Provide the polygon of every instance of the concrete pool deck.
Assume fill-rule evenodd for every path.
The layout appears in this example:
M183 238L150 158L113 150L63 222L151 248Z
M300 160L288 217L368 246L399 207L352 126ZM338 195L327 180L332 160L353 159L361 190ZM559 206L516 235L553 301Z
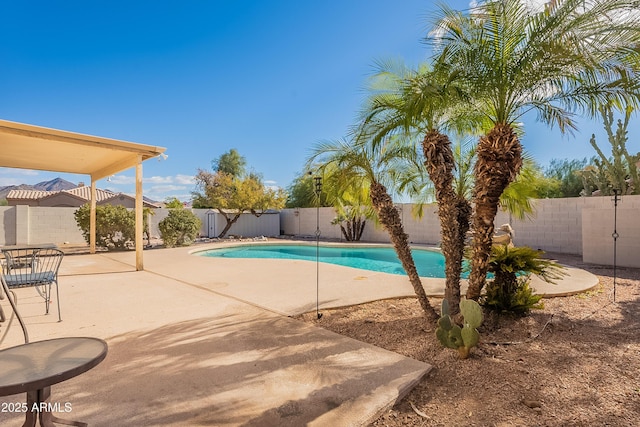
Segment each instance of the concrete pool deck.
M62 323L54 315L43 316L44 304L32 288L17 289L20 309L27 323L32 341L63 336L95 336L107 340L110 350L104 362L85 374L52 387L52 402L72 403L73 413L62 415L98 426L301 426L365 426L393 404L432 368L427 364L285 317L316 309L316 264L304 261L219 259L192 256L192 248L145 250L145 271L134 272L135 257L131 252L65 256L60 272ZM361 303L377 299L411 296L413 292L405 277L321 264L319 280L320 309ZM20 331L14 321L0 349L21 343ZM20 425L23 414L0 412L0 425ZM438 294L443 279L425 280L429 294ZM578 287L564 281L552 290L566 292ZM0 402L23 402L23 395L0 397ZM0 301L6 314L11 313L6 300ZM580 281L587 290L589 276ZM0 323L0 337L8 324ZM197 246L198 250L222 245Z
M186 263L195 270L206 270L215 264L217 278L205 275L198 278L198 284L209 289L284 315L292 316L315 310L317 295L319 308L334 308L383 299L416 296L406 276L370 271L320 262L318 278L316 276L316 263L307 261L271 259L249 259L215 258L193 256ZM596 276L581 269L565 266L564 276L553 283L548 283L533 275L531 286L538 293L547 297L572 295L595 287L599 281ZM428 296L440 297L444 296L444 279L422 277L422 282ZM203 245L187 252L193 253L206 250L234 245L261 244L258 242L242 242L232 243L222 243ZM153 263L153 271L177 278L169 267ZM274 244L291 243L308 243L275 240ZM467 281L462 279L462 291L466 291ZM382 246L378 244L361 244L358 246ZM201 259L205 259L205 265Z

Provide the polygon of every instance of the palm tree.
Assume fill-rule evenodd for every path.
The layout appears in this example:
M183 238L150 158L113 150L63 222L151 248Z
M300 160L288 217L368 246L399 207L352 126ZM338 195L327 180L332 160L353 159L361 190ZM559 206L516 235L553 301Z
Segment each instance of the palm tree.
M529 153L523 152L523 164L515 180L509 184L500 197L500 208L516 219L524 219L532 216L535 210L531 200L543 197L543 193L551 183L544 175L540 167ZM476 146L470 140L454 145L454 156L457 167L457 172L455 176L453 185L456 192L459 196L471 201L473 192L473 172L476 159Z
M400 215L383 183L387 171L392 168L397 159L407 155L405 147L389 144L380 145L375 148L371 145L356 144L343 141L320 143L314 148L314 152L309 162L318 162L325 167L336 168L341 171L342 182L345 187L353 187L354 182L361 182L365 179L369 184L369 194L371 203L377 214L378 220L389 234L390 239L406 273L422 308L429 320L434 321L439 317L429 301L414 263L407 235L404 230Z
M597 105L607 102L638 104L638 52L630 47L637 46L640 40L640 19L635 11L637 0L560 0L549 3L543 10L536 11L524 0L496 0L485 2L467 13L457 12L443 6L430 39L438 55L437 61L458 73L477 94L474 106L492 122L492 128L478 141L473 198L475 206L472 228L474 233L472 268L467 298L477 299L485 283L494 229L494 221L502 192L515 179L522 165L522 147L513 125L522 115L531 110L538 112L538 119L552 126L557 125L562 132L576 128L574 117L575 112L595 113Z
M335 164L326 164L321 167L323 178L323 192L326 200L334 209L336 216L331 224L339 225L344 239L348 241L359 241L364 231L367 220L375 217L375 213L371 205L369 193L369 183L364 177L357 181L350 181L347 186L345 181L342 177L342 171L338 169Z
M466 95L457 83L455 74L449 74L445 68L434 70L424 65L416 71L394 64L381 64L380 70L375 77L372 93L365 106L360 132L375 143L381 143L393 135L415 152L420 141L425 166L435 191L441 228L441 247L445 260L445 297L449 304L450 312L454 315L459 312L460 292L460 280L466 235L469 228L470 206L467 200L456 193L453 186L456 165L449 137L440 130L451 126L453 117L461 118L461 114L454 109ZM420 174L419 170L404 177L405 182L416 183ZM465 114L466 123L474 123L469 114Z

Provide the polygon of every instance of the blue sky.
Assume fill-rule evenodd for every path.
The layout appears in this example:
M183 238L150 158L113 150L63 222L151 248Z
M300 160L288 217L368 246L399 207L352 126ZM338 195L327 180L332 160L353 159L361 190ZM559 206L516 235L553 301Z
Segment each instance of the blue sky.
M210 161L233 147L246 157L248 166L262 175L266 183L286 188L301 169L313 145L321 140L342 138L354 121L364 95L363 88L378 59L401 59L414 66L430 55L422 40L429 25L427 18L436 4L430 1L337 0L313 1L298 0L156 1L48 1L8 2L3 8L5 18L0 28L2 64L0 71L0 119L166 147L167 160L144 162L144 194L159 201L171 195L187 201L193 188L192 179L198 168L210 169ZM595 154L588 141L592 132L598 134L601 147L607 145L601 124L584 120L575 136L564 136L529 119L525 120L524 148L544 166L553 158L584 158ZM89 182L88 176L0 168L0 186L44 181L59 176L73 182ZM134 193L134 170L130 170L98 183L100 188ZM639 152L637 116L630 136L629 151ZM453 8L468 8L468 1L447 1Z

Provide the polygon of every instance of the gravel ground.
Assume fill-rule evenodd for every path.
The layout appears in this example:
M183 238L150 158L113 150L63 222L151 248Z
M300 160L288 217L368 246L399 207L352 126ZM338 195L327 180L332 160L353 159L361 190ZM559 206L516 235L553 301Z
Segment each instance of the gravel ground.
M336 332L431 364L434 368L407 396L370 425L377 426L640 426L640 269L618 268L614 294L613 270L608 267L584 264L579 257L560 254L547 254L562 263L590 271L599 277L600 284L593 290L573 296L544 299L544 308L523 317L489 315L480 329L481 341L468 360L458 360L457 351L443 348L435 338L435 326L424 319L419 305L414 298L379 301L341 309L325 310L322 318L318 321L313 314L299 316L303 320ZM441 300L433 298L431 303L439 309Z

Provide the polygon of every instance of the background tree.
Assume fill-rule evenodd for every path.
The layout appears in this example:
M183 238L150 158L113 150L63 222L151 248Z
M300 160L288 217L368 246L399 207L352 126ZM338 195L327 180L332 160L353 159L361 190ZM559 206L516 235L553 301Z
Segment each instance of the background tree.
M234 177L243 177L246 172L246 160L236 149L232 148L227 152L215 159L211 162L212 170L216 172L222 172L230 175Z
M147 242L147 246L151 247L150 217L155 215L155 210L149 207L143 207L143 237Z
M556 181L545 177L543 171L533 158L525 153L523 156L523 163L519 172L514 181L510 183L501 195L499 205L502 210L508 212L512 216L518 219L522 219L533 216L536 210L532 204L532 200L543 198L545 194L556 191L557 185Z
M341 171L337 171L331 165L309 165L303 173L299 174L288 188L288 195L286 207L290 208L303 207L333 207L337 216L332 220L332 225L339 225L344 239L348 241L359 241L366 225L367 220L375 216L370 204L369 195L369 183L365 180L351 183L347 186L345 181L340 178ZM322 191L318 197L315 192L314 176L321 176L323 180Z
M353 176L348 179L344 179L342 171L336 167L335 162L317 166L317 172L322 175L323 183L321 196L334 210L336 215L331 224L339 225L344 239L348 241L359 241L364 231L367 220L375 217L375 213L371 206L370 195L370 182L363 176L358 177ZM309 176L313 177L312 171Z
M164 203L166 208L171 209L180 209L184 207L184 204L180 200L175 197L170 197L166 198Z
M285 207L290 208L301 208L316 207L318 202L314 190L315 186L312 173L311 175L307 169L297 175L287 189L287 199ZM320 207L329 207L333 205L327 201L327 192L323 191L320 195ZM317 170L318 166L311 166L310 170Z
M576 197L580 196L584 187L582 179L578 173L588 165L588 161L585 157L584 159L574 159L570 160L566 159L551 159L549 166L544 170L545 177L557 183L555 188L550 188L548 192L541 194L542 197L555 198L561 198Z
M233 224L237 221L244 212L250 212L259 218L267 209L279 209L285 206L286 195L282 189L274 189L267 187L253 175L242 178L236 177L224 172L211 173L200 169L195 178L197 189L193 194L193 207L217 209L226 221L226 225L217 237L224 237Z
M483 3L465 13L454 11L444 5L430 39L438 55L436 63L443 63L461 75L476 94L473 105L491 121L493 127L478 141L475 171L473 231L473 257L467 297L476 300L485 284L494 228L494 222L502 192L516 177L522 165L522 146L513 126L526 111L536 111L540 120L551 125L557 125L562 132L576 127L573 116L578 109L593 116L596 106L611 100L637 102L638 95L635 83L637 70L628 47L640 44L639 16L628 13L637 5L634 1L616 0L585 2L581 0L567 0L549 3L543 10L537 11L521 0L497 0Z
M619 190L619 194L640 194L640 179L638 173L638 162L640 162L640 152L632 154L627 151L628 134L627 130L633 109L630 105L626 108L624 120L618 119L614 132L614 118L612 105L608 104L600 107L599 109L611 148L611 157L606 156L596 142L595 134L591 136L590 143L598 155L592 161L594 167L588 168L578 173L585 182L585 195L591 195L590 188L596 186L600 195L613 195L613 189Z
M347 241L359 241L362 237L366 224L367 220L372 214L368 212L372 209L371 208L363 205L355 206L352 203L346 204L341 203L334 207L336 211L336 216L332 221L332 225L339 225L340 227L343 238Z

